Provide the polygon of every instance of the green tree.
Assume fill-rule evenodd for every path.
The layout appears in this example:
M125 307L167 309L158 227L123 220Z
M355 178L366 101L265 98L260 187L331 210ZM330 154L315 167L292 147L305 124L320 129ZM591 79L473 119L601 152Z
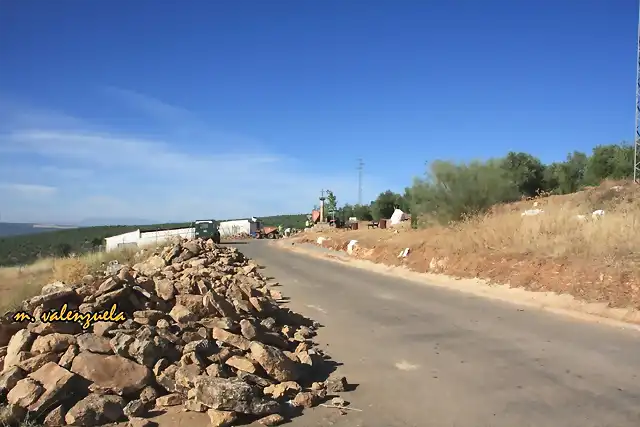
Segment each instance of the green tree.
M634 149L632 145L623 143L621 144L599 145L594 148L591 156L589 156L586 166L585 178L584 180L586 185L597 185L603 180L608 178L613 179L623 179L633 177L633 153Z
M560 163L557 169L557 175L558 187L557 192L560 194L568 194L578 191L584 184L585 173L588 161L588 157L582 152L575 151L568 155L566 161L562 163Z
M468 216L477 214L485 211L496 203L518 200L519 196L519 189L502 166L502 162L498 160L490 160L486 162L475 161L468 164L455 164L450 162L436 161L431 164L431 170L426 179L416 179L411 190L412 215L428 215L444 223L460 220Z
M354 206L353 206L349 204L345 204L343 207L338 210L339 214L338 214L341 219L345 221L346 221L351 217L355 216L354 210Z
M407 213L411 213L411 203L412 198L411 193L411 187L406 187L399 203L400 207L399 207L403 212Z
M357 204L353 206L353 216L356 216L358 220L367 221L371 221L373 218L371 210L371 207L368 205L363 205Z
M388 189L387 191L380 193L376 200L372 204L371 210L373 215L374 219L390 218L397 207L399 207L402 203L402 196Z
M325 206L327 213L335 213L337 210L337 199L332 190L327 190L327 194Z
M529 154L521 152L509 152L502 162L502 167L507 171L508 175L513 181L522 195L530 197L537 195L540 191L544 189L544 173L545 167L539 159Z

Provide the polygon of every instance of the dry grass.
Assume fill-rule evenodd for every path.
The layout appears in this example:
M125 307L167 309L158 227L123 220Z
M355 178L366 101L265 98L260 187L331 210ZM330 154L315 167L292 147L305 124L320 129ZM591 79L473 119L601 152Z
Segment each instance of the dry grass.
M544 212L535 216L520 216L524 210L533 208L533 200L497 206L489 213L448 227L435 226L420 230L369 230L311 233L308 237L315 240L316 235L332 236L329 245L342 250L352 238L358 240L360 246L371 249L363 252L362 256L375 261L394 265L403 264L417 271L429 271L432 259L445 260L445 273L465 277L480 277L529 289L568 293L589 301L603 301L615 306L640 308L640 233L636 233L640 225L640 190L631 182L607 182L600 186L570 195L545 197L534 200ZM397 259L398 252L407 247L412 249L407 259ZM590 214L599 208L605 211L604 217L593 219ZM586 215L586 220L577 219L577 215Z
M121 251L91 253L76 257L42 259L33 264L26 266L0 268L0 313L15 309L22 301L39 293L43 286L54 281L61 281L65 283L78 283L85 275L96 273L104 270L109 261L116 260L121 263L132 265L137 262L136 257L137 250L126 249Z

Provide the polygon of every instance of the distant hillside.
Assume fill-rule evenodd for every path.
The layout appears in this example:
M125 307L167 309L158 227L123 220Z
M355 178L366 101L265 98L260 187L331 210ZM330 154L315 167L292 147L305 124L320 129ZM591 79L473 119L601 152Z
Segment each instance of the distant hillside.
M22 223L16 223L0 222L0 237L11 236L35 234L40 233L64 229L77 228L72 226L62 226L46 224Z
M124 217L122 218L87 218L75 224L81 227L111 226L119 225L132 226L146 226L156 224L159 222L146 219L134 218L128 218Z
M183 227L188 227L190 223L173 223L169 224L133 225L99 226L68 229L58 229L50 228L45 234L41 228L38 234L24 232L25 229L36 230L33 224L19 224L27 227L22 228L23 232L10 235L0 235L0 266L22 265L31 263L41 257L64 256L70 253L82 253L99 249L104 243L104 238L139 229L143 230ZM265 226L277 226L302 228L306 219L306 214L296 214L292 215L284 215L259 217Z

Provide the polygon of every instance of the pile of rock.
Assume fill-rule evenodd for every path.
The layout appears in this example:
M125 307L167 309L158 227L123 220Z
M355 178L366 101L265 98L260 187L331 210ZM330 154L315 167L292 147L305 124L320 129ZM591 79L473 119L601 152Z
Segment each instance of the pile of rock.
M187 411L208 412L213 426L229 426L239 418L259 419L263 425L276 425L283 421L290 408L311 407L327 398L327 393L345 391L345 377L318 378L327 366L327 357L310 341L319 325L279 305L282 295L260 275L259 267L234 248L215 245L211 240L191 240L168 246L132 268L122 265L117 273L99 278L86 276L80 284L68 285L58 282L44 287L41 295L24 302L23 309L39 319L41 314L65 305L82 313L94 313L107 310L115 303L128 319L123 322L100 321L83 330L80 322L26 323L4 322L0 327L4 371L0 375L0 395L4 404L1 422L15 423L26 417L40 421L49 426L73 425L94 426L128 419L131 426L153 425L145 418L151 409L180 405Z

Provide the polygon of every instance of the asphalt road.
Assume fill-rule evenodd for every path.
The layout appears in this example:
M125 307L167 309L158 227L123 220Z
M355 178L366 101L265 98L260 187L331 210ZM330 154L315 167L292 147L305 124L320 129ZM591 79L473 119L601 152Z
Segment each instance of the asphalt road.
M315 408L292 422L293 426L351 426L526 427L620 427L640 425L640 333L571 319L541 311L486 299L451 290L423 285L272 247L266 242L252 242L236 247L266 267L263 273L280 281L284 295L291 297L290 307L324 324L316 339L341 366L337 370L359 386L355 391L343 394L352 407L363 410L342 415L329 408Z

